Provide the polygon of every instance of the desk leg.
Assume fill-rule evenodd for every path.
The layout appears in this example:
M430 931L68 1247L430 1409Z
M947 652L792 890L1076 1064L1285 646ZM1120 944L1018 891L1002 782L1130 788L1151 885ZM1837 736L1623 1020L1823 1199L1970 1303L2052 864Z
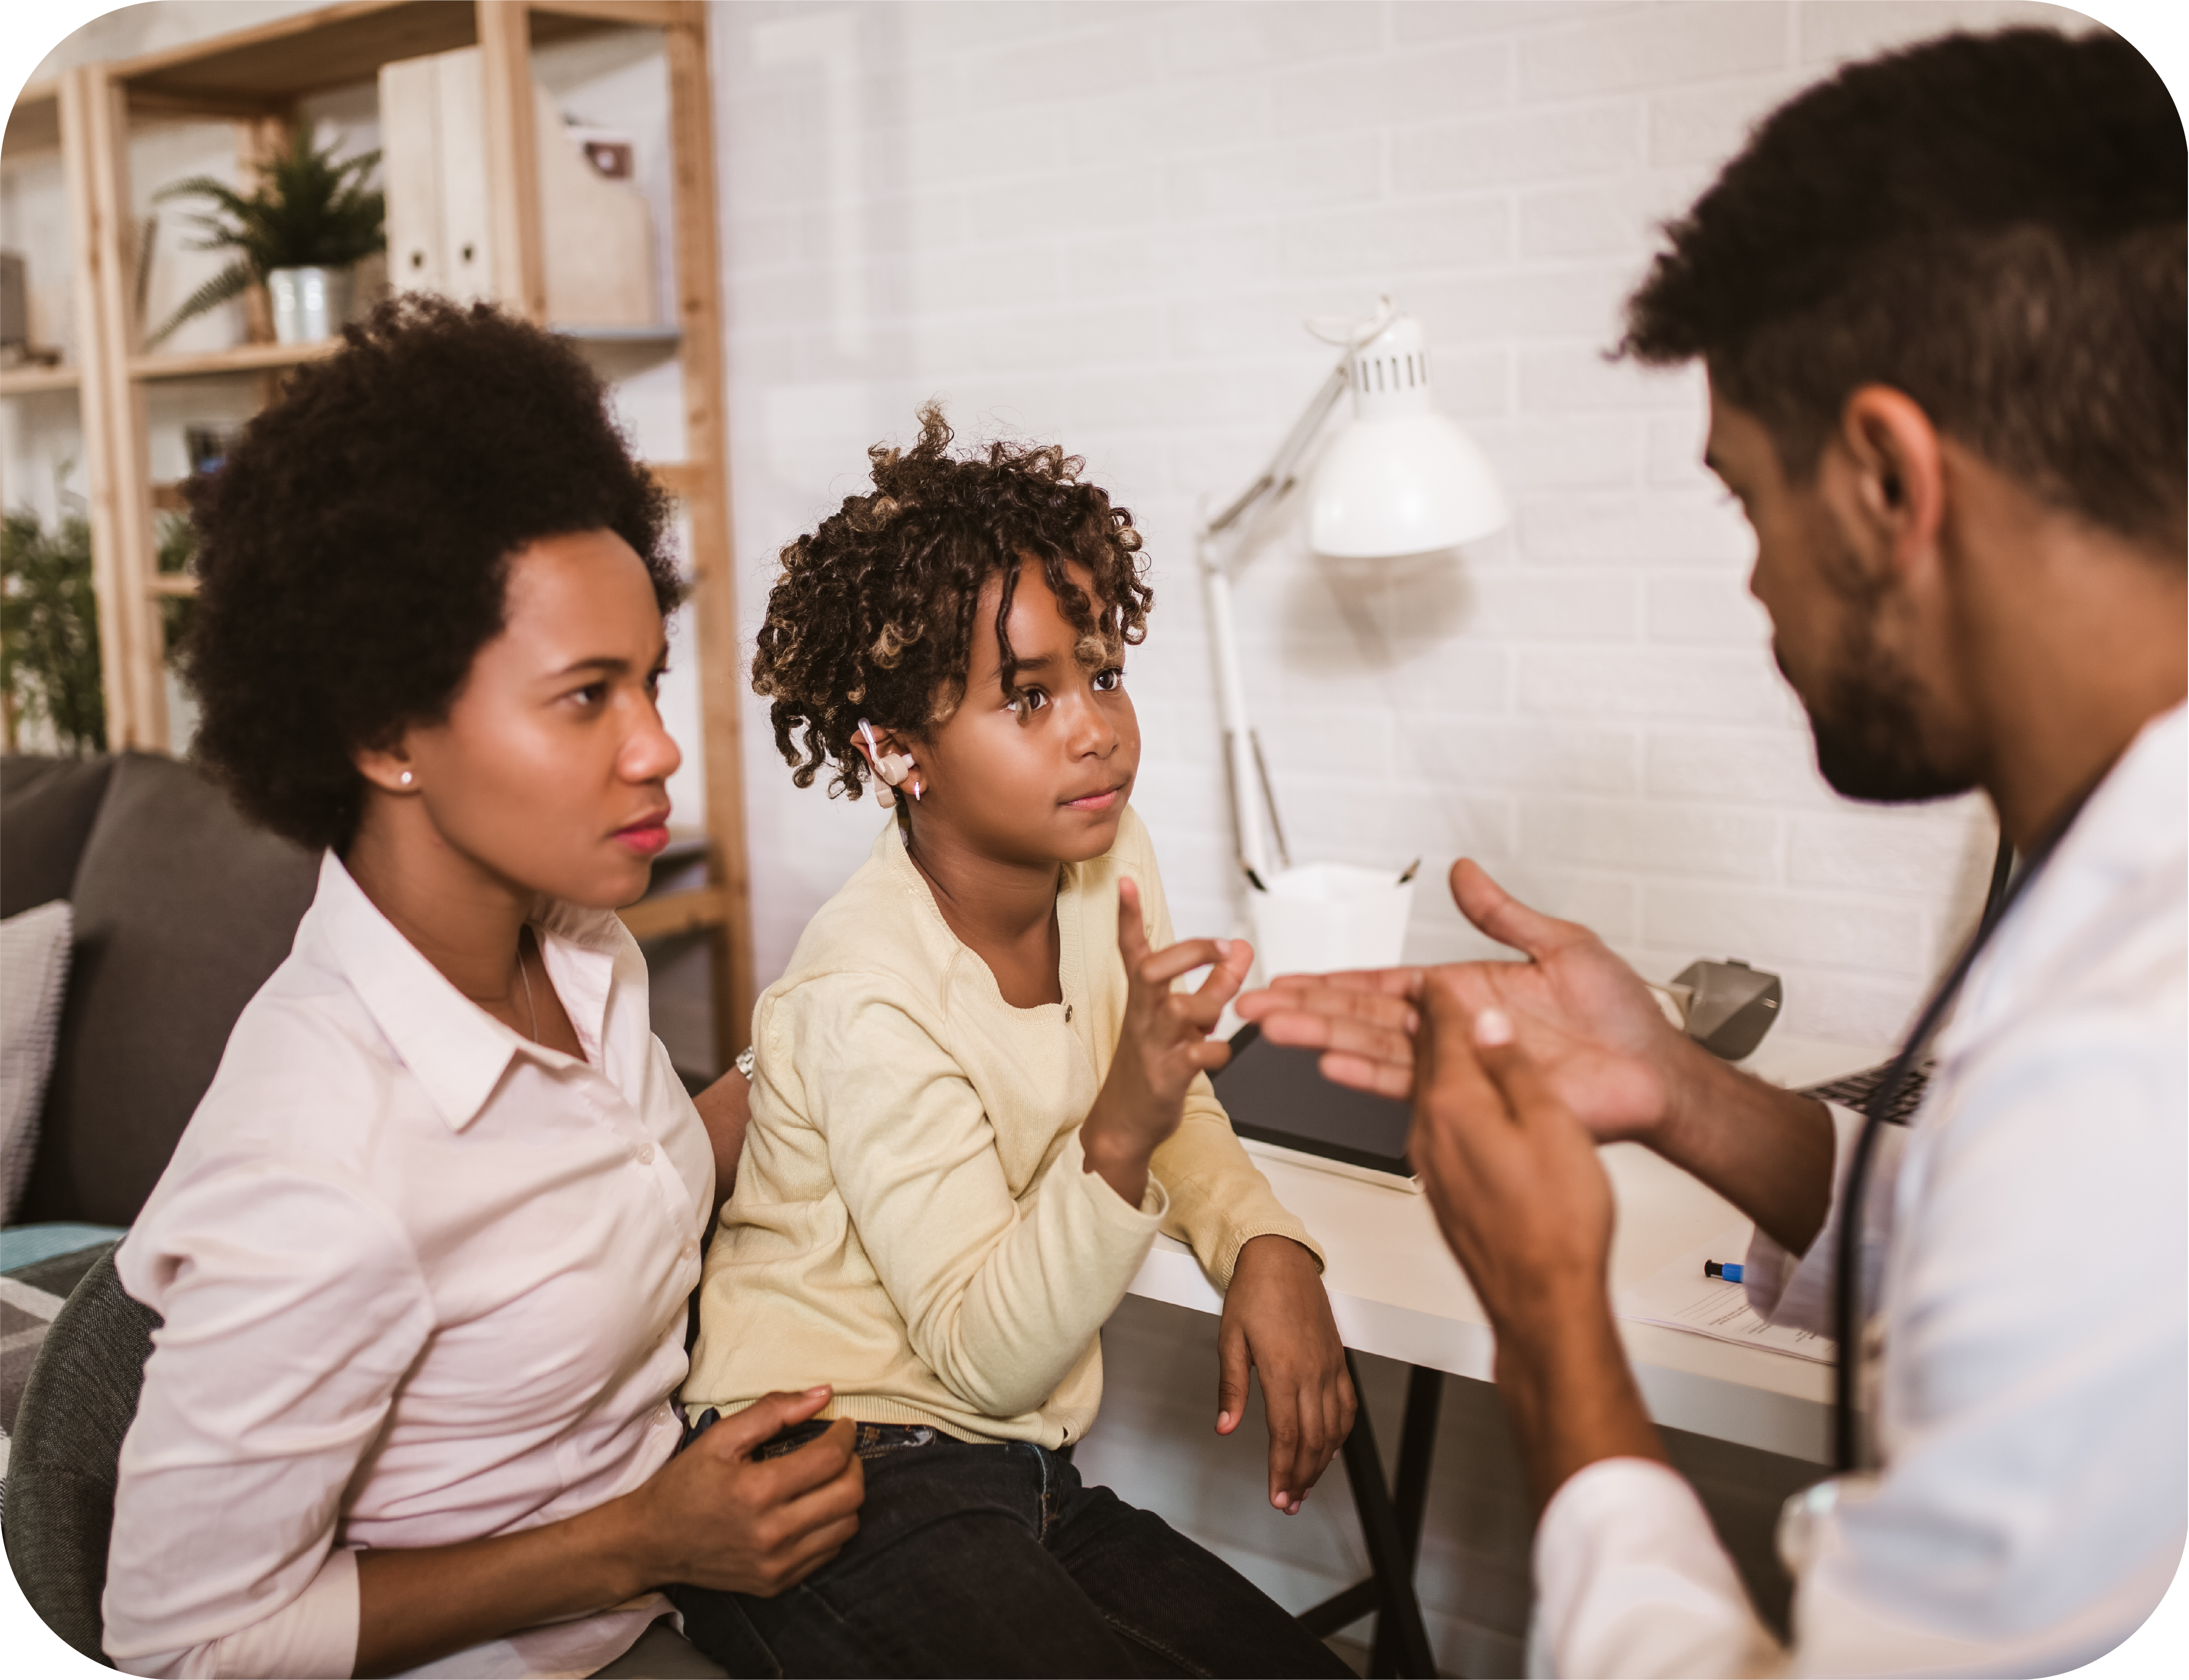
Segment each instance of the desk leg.
M1406 1595L1416 1621L1419 1621L1418 1601L1413 1585L1418 1561L1444 1375L1434 1369L1415 1366L1410 1372L1393 1498L1394 1515L1406 1559ZM1370 1667L1372 1675L1401 1674L1400 1619L1387 1614L1377 1617ZM1417 1672L1433 1674L1433 1666Z
M1442 1377L1439 1372L1415 1366L1411 1373L1398 1470L1399 1502L1395 1505L1383 1477L1371 1420L1364 1403L1342 1451L1374 1576L1306 1611L1298 1619L1309 1632L1323 1637L1374 1610L1377 1619L1370 1674L1431 1677L1437 1672L1413 1583ZM1350 1353L1347 1360L1357 1395L1363 1390Z

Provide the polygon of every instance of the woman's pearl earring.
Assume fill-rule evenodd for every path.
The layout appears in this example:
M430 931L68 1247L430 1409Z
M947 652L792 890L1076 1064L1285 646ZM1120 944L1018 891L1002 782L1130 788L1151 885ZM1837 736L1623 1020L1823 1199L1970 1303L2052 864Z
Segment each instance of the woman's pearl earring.
M407 788L412 784L414 778L413 772L407 769L400 772L399 779L399 784Z

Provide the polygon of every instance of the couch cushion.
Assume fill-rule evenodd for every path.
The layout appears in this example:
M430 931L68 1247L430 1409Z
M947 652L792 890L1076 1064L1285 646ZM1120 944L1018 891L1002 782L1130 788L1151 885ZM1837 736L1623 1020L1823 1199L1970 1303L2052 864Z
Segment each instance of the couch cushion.
M70 899L79 860L107 789L112 759L73 760L8 755L0 760L0 919L56 899Z
M73 896L76 939L72 971L36 1162L19 1218L126 1225L134 1219L214 1073L237 1015L285 957L316 886L316 857L247 823L222 793L185 763L128 753L116 757L108 795L78 868Z
M71 908L66 901L56 901L0 920L0 1222L10 1218L34 1158L38 1122L50 1073L65 990L71 944Z

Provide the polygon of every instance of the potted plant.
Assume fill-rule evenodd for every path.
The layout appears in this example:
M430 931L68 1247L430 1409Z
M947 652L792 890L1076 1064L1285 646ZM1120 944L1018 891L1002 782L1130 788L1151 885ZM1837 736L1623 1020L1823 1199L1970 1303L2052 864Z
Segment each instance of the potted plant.
M21 723L44 723L60 751L76 755L105 750L105 727L89 526L82 517L65 517L49 532L33 512L18 511L0 520L0 709L4 709L6 749L15 751Z
M269 161L257 190L246 197L212 176L195 176L172 184L154 195L157 200L190 196L212 201L218 212L192 218L208 235L195 250L235 249L241 255L198 289L145 342L153 348L185 322L237 296L255 282L264 282L271 298L275 339L285 344L332 337L347 315L354 280L352 264L385 248L383 195L365 184L381 156L377 150L337 161L336 143L314 150L308 132L300 127L291 151Z

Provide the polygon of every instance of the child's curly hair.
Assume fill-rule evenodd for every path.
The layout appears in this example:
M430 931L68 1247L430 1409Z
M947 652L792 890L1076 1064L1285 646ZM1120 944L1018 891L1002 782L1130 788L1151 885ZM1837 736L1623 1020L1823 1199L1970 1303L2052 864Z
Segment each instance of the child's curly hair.
M1079 656L1085 662L1113 658L1118 644L1142 642L1154 595L1142 579L1141 541L1127 509L1113 506L1104 489L1079 480L1085 461L1057 448L998 441L962 458L947 453L953 435L937 403L919 409L920 439L909 451L880 444L869 450L874 494L846 497L840 512L784 547L753 666L753 689L769 698L777 744L800 787L810 786L823 764L836 769L828 791L857 797L870 772L853 742L861 719L917 738L947 719L964 698L981 591L989 575L1001 574L1004 585L995 619L1004 695L1016 697L1015 660L1006 631L1021 566L1034 558L1067 619L1081 632ZM1066 568L1073 561L1089 568L1096 600L1073 583Z

